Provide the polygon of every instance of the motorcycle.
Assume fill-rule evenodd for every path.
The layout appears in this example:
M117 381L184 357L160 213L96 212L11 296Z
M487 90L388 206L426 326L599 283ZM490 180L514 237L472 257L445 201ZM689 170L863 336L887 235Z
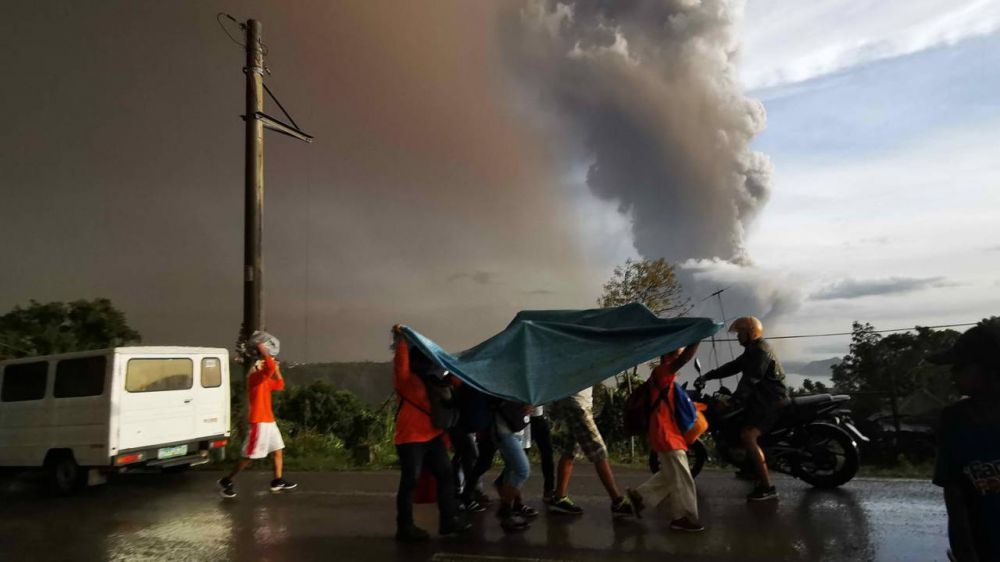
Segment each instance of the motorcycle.
M860 459L858 443L870 441L854 425L850 411L844 405L851 397L842 395L819 394L792 398L780 411L778 420L772 428L758 439L770 469L793 476L819 488L835 488L851 480L858 471ZM685 387L692 401L706 405L705 414L710 426L707 432L712 439L718 459L727 464L748 469L749 461L740 439L744 408L732 399L732 392L723 386L716 392L710 395L705 392L705 382L699 377L692 392ZM689 447L688 456L692 476L697 476L709 458L709 449L704 440L700 438ZM701 364L696 358L694 365L697 372L701 375Z

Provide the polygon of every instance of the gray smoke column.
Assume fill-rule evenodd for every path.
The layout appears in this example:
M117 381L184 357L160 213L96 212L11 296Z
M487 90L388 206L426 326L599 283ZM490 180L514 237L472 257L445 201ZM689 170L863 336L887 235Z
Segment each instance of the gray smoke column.
M595 196L618 203L619 210L632 218L635 248L644 256L680 260L716 257L742 264L748 261L743 248L744 230L768 198L771 165L766 156L749 150L750 141L766 124L762 105L741 93L734 62L737 50L734 24L742 5L721 0L683 0L529 1L507 27L508 52L527 84L527 95L541 94L543 107L555 109L563 135L576 140L588 165L586 181Z

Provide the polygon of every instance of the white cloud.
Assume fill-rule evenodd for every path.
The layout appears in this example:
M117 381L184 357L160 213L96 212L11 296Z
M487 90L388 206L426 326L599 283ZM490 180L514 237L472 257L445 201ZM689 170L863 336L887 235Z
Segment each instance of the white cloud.
M742 35L744 40L742 76L744 84L751 89L767 88L800 82L871 62L907 55L944 45L952 45L965 39L991 34L1000 29L1000 3L993 0L956 0L948 2L937 0L831 0L823 2L803 2L799 0L755 0L747 5Z

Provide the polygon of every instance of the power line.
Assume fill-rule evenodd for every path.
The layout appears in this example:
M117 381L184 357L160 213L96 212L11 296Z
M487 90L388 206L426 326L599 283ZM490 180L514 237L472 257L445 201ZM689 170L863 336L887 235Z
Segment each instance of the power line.
M918 328L934 329L973 326L979 323L974 322L972 323L965 323L925 326L920 326L908 328L889 329L881 330L872 330L871 333L887 333L912 331ZM765 339L771 340L780 339L793 339L822 337L845 336L853 335L854 331L850 332L825 333L819 334L805 334L778 336L769 336ZM729 338L715 341L738 341L737 339Z

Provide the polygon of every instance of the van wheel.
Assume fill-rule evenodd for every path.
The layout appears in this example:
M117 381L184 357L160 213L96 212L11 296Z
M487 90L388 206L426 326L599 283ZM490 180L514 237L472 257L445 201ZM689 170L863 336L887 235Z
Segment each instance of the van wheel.
M71 453L60 455L52 460L49 467L49 478L51 487L54 492L59 495L70 495L75 493L82 489L86 484L87 476L87 471L76 463Z

